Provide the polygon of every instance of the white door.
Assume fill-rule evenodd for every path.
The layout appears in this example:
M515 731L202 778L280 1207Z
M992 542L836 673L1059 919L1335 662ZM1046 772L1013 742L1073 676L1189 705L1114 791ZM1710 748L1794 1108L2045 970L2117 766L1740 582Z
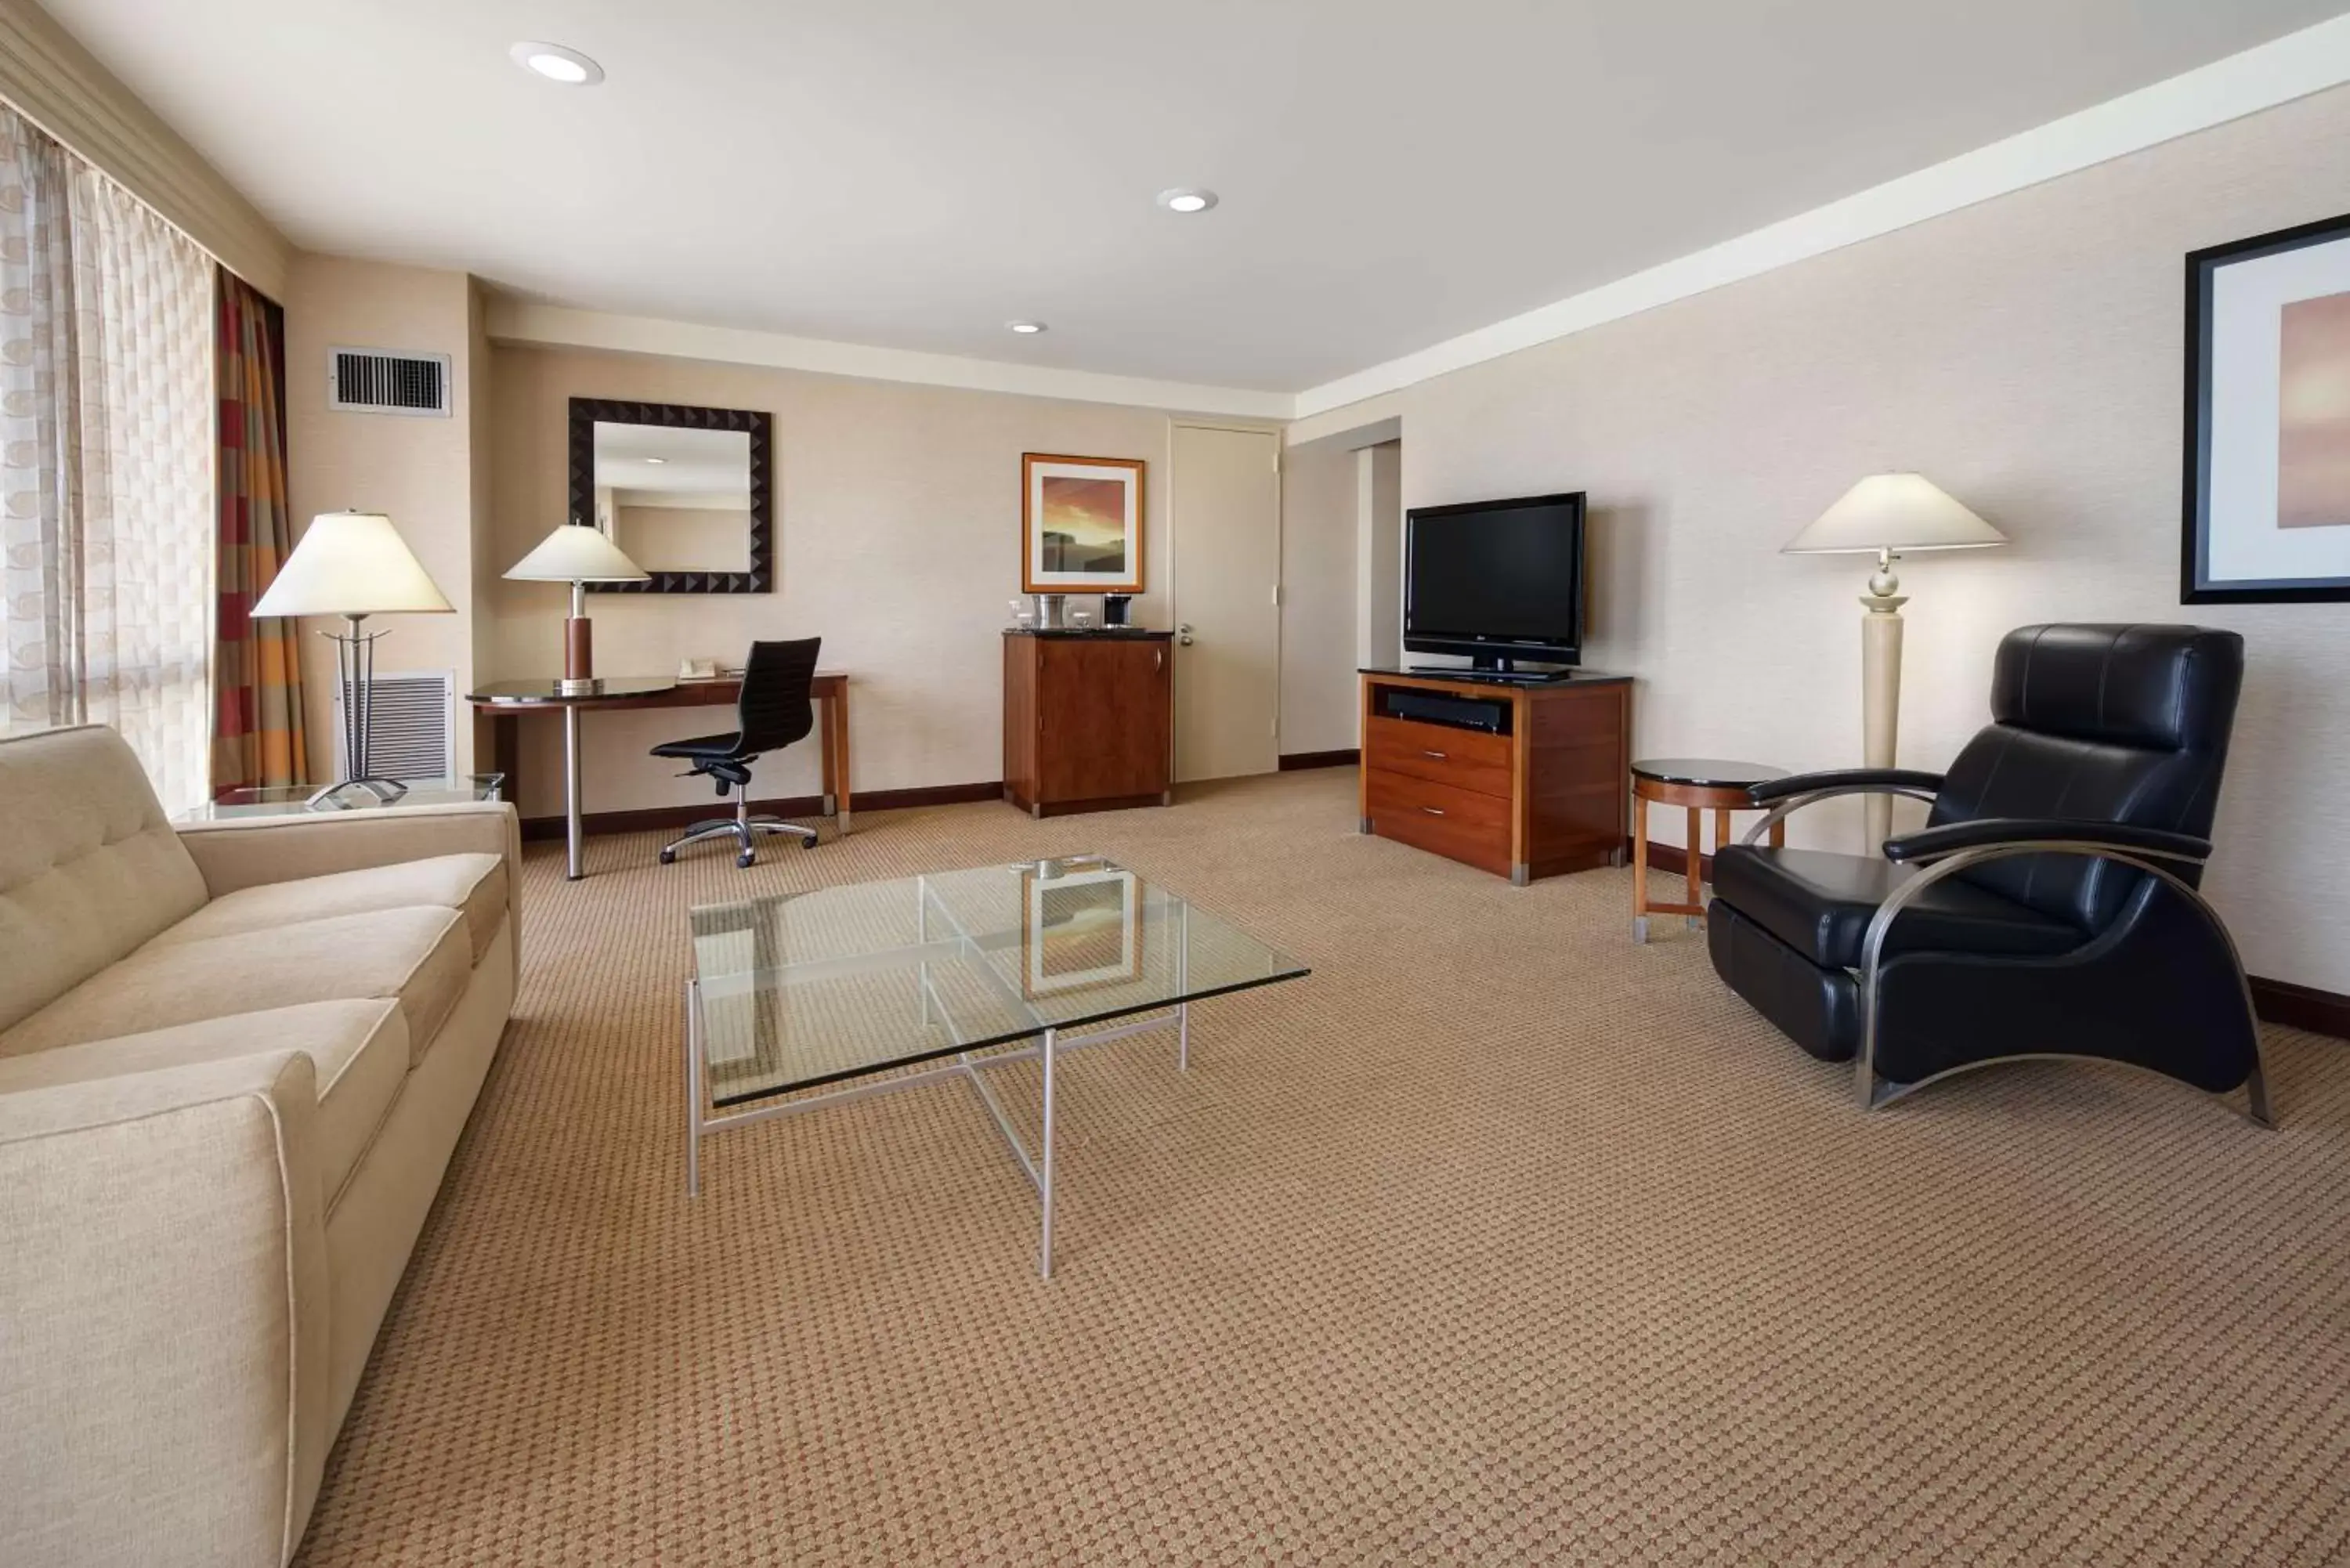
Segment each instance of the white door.
M1277 432L1180 424L1173 428L1170 484L1173 608L1178 629L1174 680L1176 779L1191 782L1273 772L1278 767L1280 510Z

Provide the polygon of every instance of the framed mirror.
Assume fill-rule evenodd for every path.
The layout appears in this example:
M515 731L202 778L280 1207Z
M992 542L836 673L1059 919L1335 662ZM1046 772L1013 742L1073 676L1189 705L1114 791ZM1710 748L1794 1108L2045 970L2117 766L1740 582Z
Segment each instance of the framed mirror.
M577 521L592 522L650 574L643 583L589 584L592 591L657 593L765 593L773 590L772 419L766 412L575 398L569 400L569 514Z

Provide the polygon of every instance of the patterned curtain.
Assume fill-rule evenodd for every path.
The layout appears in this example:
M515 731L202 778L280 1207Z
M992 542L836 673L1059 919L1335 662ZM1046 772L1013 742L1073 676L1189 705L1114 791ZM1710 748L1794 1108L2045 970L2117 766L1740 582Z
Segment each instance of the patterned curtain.
M0 104L0 451L5 464L0 508L0 639L7 657L0 732L91 721L114 726L140 756L167 809L182 810L204 798L209 770L212 536L212 268L199 247L109 181Z
M68 159L60 147L0 105L0 733L74 722L81 714L78 691L68 674L78 640L78 547L68 520L78 510L72 493L78 468L72 418L75 359Z
M139 754L167 810L184 810L208 795L213 539L213 267L199 246L93 168L77 164L71 184L80 463L81 625L77 671L85 718L115 728Z
M218 384L217 597L213 669L214 698L211 782L215 794L244 785L307 784L307 762L296 620L253 621L247 613L293 548L285 451L283 313L277 306L225 270L218 268L215 369Z

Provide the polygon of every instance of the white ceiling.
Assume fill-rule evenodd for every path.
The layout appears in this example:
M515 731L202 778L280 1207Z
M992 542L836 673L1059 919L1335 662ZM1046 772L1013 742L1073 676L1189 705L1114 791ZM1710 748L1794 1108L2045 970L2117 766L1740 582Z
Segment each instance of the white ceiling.
M592 431L594 481L598 487L674 497L697 495L711 498L711 504L742 508L749 505L750 445L747 432L598 421ZM689 504L667 498L660 504Z
M1298 391L1658 264L2335 16L2345 0L45 0L47 8L306 248L465 269L524 296L567 306L1013 362L1273 391ZM564 89L526 76L506 56L525 37L569 44L604 65L604 86ZM1178 183L1214 188L1222 206L1194 219L1159 211L1154 193ZM1012 337L1002 324L1028 316L1051 324L1041 337Z

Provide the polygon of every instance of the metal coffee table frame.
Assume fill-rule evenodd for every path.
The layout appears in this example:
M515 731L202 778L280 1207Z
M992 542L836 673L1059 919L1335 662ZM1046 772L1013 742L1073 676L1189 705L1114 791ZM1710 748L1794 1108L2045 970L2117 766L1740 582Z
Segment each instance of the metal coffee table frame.
M701 1195L701 1142L717 1132L830 1108L849 1102L958 1078L969 1083L1040 1199L1038 1274L1052 1276L1055 1207L1055 1076L1058 1061L1070 1053L1139 1034L1172 1028L1176 1034L1178 1071L1188 1071L1191 1002L1303 975L1306 971L1222 987L1126 1010L1145 1015L1171 1012L1171 1017L1146 1016L1104 1024L1097 1020L1077 1029L1050 1023L984 960L985 949L929 891L929 877L917 877L918 944L940 956L979 956L974 971L987 978L1000 998L1035 1019L1035 1044L1003 1049L1005 1040L972 1046L962 1039L950 1010L936 993L928 956L918 962L920 1023L941 1023L957 1042L942 1050L835 1075L842 1079L896 1070L926 1059L954 1058L890 1077L746 1111L712 1113L707 1090L702 981L698 976L685 982L688 1197ZM1041 1062L1042 1079L1039 1146L1033 1153L983 1075L988 1070L1033 1060ZM850 955L807 966L807 973L851 973L903 961L899 954ZM1187 991L1189 902L1177 910L1176 991ZM934 938L930 925L934 909L951 931ZM821 1078L795 1088L819 1086Z

